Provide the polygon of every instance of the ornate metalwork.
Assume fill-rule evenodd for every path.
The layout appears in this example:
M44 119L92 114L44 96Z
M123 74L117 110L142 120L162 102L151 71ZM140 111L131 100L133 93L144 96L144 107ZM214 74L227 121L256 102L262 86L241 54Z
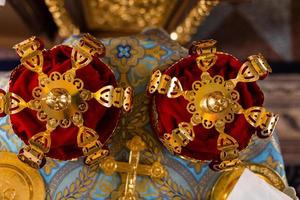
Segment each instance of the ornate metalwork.
M68 127L72 124L73 118L76 115L81 118L83 117L80 115L88 109L88 105L80 96L80 92L84 86L83 81L77 78L72 77L67 74L61 74L57 72L52 72L48 78L44 78L42 82L39 82L39 86L33 89L32 93L33 99L31 108L37 111L37 116L39 120L43 121L47 121L48 124L51 123L51 126L55 127L58 125L64 128Z
M86 13L90 13L86 16L87 18L87 24L90 29L100 29L105 31L130 32L138 32L142 30L150 25L152 26L163 27L166 23L168 17L172 15L173 9L178 2L171 0L146 0L142 2L136 0L130 1L125 1L121 2L117 0L106 1L96 0L88 0L82 5ZM161 15L157 14L159 13L164 13Z
M146 0L142 3L138 1L125 1L121 3L117 0L110 1L92 0L88 0L83 3L83 8L86 14L87 20L87 25L91 30L100 29L106 31L120 32L121 31L125 33L132 32L139 32L149 26L166 27L168 18L174 13L176 13L176 4L181 3L176 1L168 0ZM191 39L192 35L196 33L197 29L210 13L213 8L219 3L219 0L200 0L190 11L183 21L175 29L171 34L175 34L176 40L183 44L189 42ZM58 32L61 37L67 37L73 34L78 34L80 31L78 27L73 23L65 7L64 0L45 0L48 9L52 15L55 23L58 27ZM162 15L157 15L157 13L165 13Z
M183 90L181 84L177 78L175 77L171 78L170 76L161 73L160 70L157 70L152 74L148 88L149 93L152 94L157 91L161 94L165 94L170 98L176 98L182 95Z
M221 1L217 0L200 0L197 4L190 12L181 24L179 24L174 32L176 34L177 38L178 41L183 44L189 42L191 39L192 35L196 33L199 26L205 19L210 13L210 11Z
M216 51L216 46L217 41L213 40L202 40L200 41L195 41L192 46L191 53L198 55L199 55L196 60L198 66L202 71L206 71L215 64L216 60L217 60L217 56L215 55Z
M258 80L259 80L260 77L263 77L272 72L272 70L267 62L264 57L260 54L256 55L253 55L248 57L248 61L245 62L241 67L236 78L235 79L231 79L232 85L231 87L235 87L238 82L254 82ZM229 81L228 84L231 84Z
M28 69L38 74L39 85L33 89L32 93L33 99L28 102L26 102L16 94L12 93L0 93L0 109L1 113L10 114L15 114L27 108L37 111L37 118L41 121L47 121L46 130L33 136L29 141L29 145L20 151L19 158L33 167L38 168L44 163L44 154L50 151L51 141L50 133L58 126L64 128L68 128L72 123L79 128L77 142L79 147L81 147L84 155L86 156L85 163L89 165L99 164L99 160L108 154L108 150L103 150L102 145L98 138L98 134L93 130L87 127L83 126L83 120L82 113L88 110L88 106L87 101L94 98L104 107L109 107L113 106L119 108L123 107L126 112L131 111L133 90L128 86L125 90L122 88L115 88L111 85L104 86L98 91L93 93L85 89L83 81L78 78L75 78L76 70L85 67L93 60L93 56L102 56L105 52L104 46L89 34L85 34L74 47L71 54L72 68L62 74L58 72L53 72L48 76L42 72L43 62L42 45L38 39L33 37L15 46L17 52L21 58L21 64Z
M28 105L22 98L17 95L13 93L7 92L9 93L0 93L0 113L10 114L14 114L19 112L23 110L24 108L28 107Z
M252 107L248 109L243 111L243 113L246 119L251 125L255 127L259 127L261 129L260 134L260 136L267 137L269 137L273 132L278 121L278 115L273 114L275 113L268 112L265 108L261 107Z
M234 119L234 113L238 112L239 108L238 99L239 101L239 93L235 90L231 89L225 81L223 77L218 75L211 78L208 72L203 72L201 76L201 81L195 81L192 85L192 90L188 92L185 97L189 102L187 106L188 112L192 114L191 123L195 126L201 124L208 129L212 128L216 123L231 123Z
M219 133L219 136L217 142L217 148L220 152L220 161L222 162L218 162L212 165L213 168L217 171L219 170L230 169L241 163L240 159L239 158L239 151L238 149L239 145L237 141L231 136L230 135L225 133L224 131L225 127L225 123L223 121L222 123L216 124L216 129Z
M161 140L164 144L170 151L171 152L180 153L182 148L182 147L186 146L189 142L194 140L195 135L194 132L193 127L190 123L182 122L178 124L178 128L173 130L171 134L167 133L165 133L163 139Z
M100 160L109 154L109 151L105 149L102 149L103 145L100 141L99 138L98 134L93 129L86 127L81 124L78 124L79 128L79 131L77 137L77 142L78 146L82 148L83 154L86 157L84 162L92 168L97 168L100 161Z
M159 179L164 177L166 175L166 171L162 165L158 160L151 165L139 164L140 154L145 148L145 144L139 136L134 136L131 140L127 142L127 148L130 150L129 161L128 163L120 162L111 157L108 157L101 161L100 166L106 175L111 175L116 172L122 173L126 173L126 180L125 187L119 189L121 196L117 198L124 200L131 199L138 199L135 188L136 188L136 179L137 175L150 176L151 178L155 178Z
M18 158L29 165L30 166L34 168L38 168L44 164L45 164L46 160L45 159L45 153L48 153L50 149L51 145L51 141L50 134L53 129L48 129L44 132L41 132L33 136L33 137L29 139L29 145L22 149L19 153Z
M64 6L64 0L45 0L45 2L48 7L48 9L52 15L55 22L58 28L58 32L61 37L67 37L73 34L79 34L80 32L79 28L75 26L71 19Z
M34 36L18 44L13 47L21 58L21 63L28 69L41 75L43 74L42 70L43 62L43 56L42 52L43 46L39 40Z
M225 125L234 121L235 114L243 114L250 125L261 128L258 134L262 137L267 137L271 135L274 130L279 117L276 114L269 112L263 107L252 107L245 110L239 103L239 94L235 87L238 82L252 82L256 81L261 77L265 76L272 70L261 54L250 56L247 61L243 64L238 73L235 79L225 80L222 76L218 75L211 77L207 70L215 64L216 60L216 50L214 46L216 42L213 40L206 40L204 41L196 42L189 52L198 56L196 59L198 67L203 71L199 80L195 81L192 85L192 89L187 91L183 91L180 81L175 77L171 77L163 74L158 70L153 73L147 90L152 94L156 92L166 95L169 98L177 98L181 96L185 98L188 102L186 109L192 116L189 122L180 122L178 128L173 130L172 133L165 133L162 141L168 149L177 154L181 153L181 149L194 139L193 127L201 124L204 128L209 129L215 127L219 133L219 137L217 143L217 148L220 152L220 161L222 162L213 167L216 169L222 169L229 168L239 163L238 142L232 137L224 132ZM188 129L183 129L182 124L184 123Z

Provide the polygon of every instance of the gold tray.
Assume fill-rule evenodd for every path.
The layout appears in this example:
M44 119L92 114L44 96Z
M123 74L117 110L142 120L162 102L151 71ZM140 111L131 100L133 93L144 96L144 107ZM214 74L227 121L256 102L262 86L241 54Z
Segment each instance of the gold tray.
M7 152L0 152L0 199L28 200L45 200L45 187L43 179L39 173L39 171L28 166L17 158L16 154Z
M270 184L281 191L283 191L285 187L286 187L284 182L280 175L274 170L269 167L259 164L249 163L247 164L241 165L232 170L223 172L216 182L213 188L210 196L210 200L226 200L232 190L243 172L246 167L268 183Z

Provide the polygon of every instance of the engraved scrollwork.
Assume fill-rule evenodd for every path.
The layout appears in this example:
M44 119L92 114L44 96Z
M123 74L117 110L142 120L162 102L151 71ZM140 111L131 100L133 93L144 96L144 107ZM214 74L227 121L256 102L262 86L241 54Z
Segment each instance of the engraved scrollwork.
M72 121L69 119L63 119L59 121L61 123L59 123L62 128L66 128L70 127Z
M83 113L84 111L85 113L88 109L88 104L85 102L81 102L83 103L78 104L78 110Z
M194 91L198 91L202 86L202 83L199 81L195 81L192 85L192 87Z
M196 126L202 123L203 117L197 113L196 114L192 116L191 120L191 124L194 126Z
M91 99L92 97L93 99L93 94L89 91L85 89L84 89L80 91L80 94L79 94L82 99L86 101Z
M40 110L37 114L37 116L40 121L44 121L47 120L48 116L46 112L42 110Z
M207 129L211 129L214 125L214 122L212 120L206 119L202 119L202 123L203 127Z
M192 113L195 112L196 112L196 108L195 103L191 102L193 103L189 103L187 106L187 110Z
M61 74L58 72L52 72L49 76L50 81L57 81L61 79Z
M57 119L51 118L47 121L47 125L50 129L54 129L59 125L59 121Z

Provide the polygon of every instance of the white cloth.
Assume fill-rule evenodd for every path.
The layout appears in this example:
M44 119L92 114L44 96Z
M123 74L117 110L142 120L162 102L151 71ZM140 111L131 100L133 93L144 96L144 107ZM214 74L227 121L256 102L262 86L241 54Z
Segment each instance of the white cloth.
M245 169L235 186L229 195L227 199L228 200L292 200L291 198L268 183L249 170Z
M6 2L6 0L0 0L0 6L4 6Z

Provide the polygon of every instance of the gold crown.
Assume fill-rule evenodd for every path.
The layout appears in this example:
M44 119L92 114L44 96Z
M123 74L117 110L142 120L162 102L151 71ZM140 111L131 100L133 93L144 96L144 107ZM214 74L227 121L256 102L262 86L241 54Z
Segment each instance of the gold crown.
M181 96L185 98L188 102L186 109L192 116L189 122L184 122L179 123L178 128L173 130L172 133L165 133L162 141L168 149L177 154L181 153L182 147L186 146L189 142L194 140L193 126L201 125L207 129L215 128L219 133L219 137L217 141L217 148L220 152L220 160L223 161L214 168L221 169L229 168L239 163L238 142L232 137L224 132L226 123L233 122L235 114L243 114L248 123L255 127L259 127L261 130L260 135L264 137L270 136L274 130L279 116L268 111L262 107L252 107L244 110L238 102L239 98L239 93L235 88L238 82L254 82L267 75L272 70L261 54L249 56L247 61L241 67L235 79L224 80L222 76L218 75L211 77L207 70L214 66L217 59L215 45L217 41L211 40L205 40L194 43L190 53L197 55L197 66L203 71L199 80L195 81L192 85L192 89L184 91L180 82L177 77L171 77L162 73L158 70L152 74L148 88L150 94L157 92L165 95L169 98L177 98ZM181 127L184 123L186 128Z
M98 135L94 130L84 126L84 121L82 114L88 110L88 101L95 98L103 107L112 107L123 108L127 112L131 110L133 91L129 86L125 89L108 85L101 88L97 92L92 92L84 89L84 84L82 80L75 77L76 70L83 68L93 61L93 56L103 56L105 52L104 45L89 34L84 34L82 38L77 42L71 53L72 68L62 74L58 72L52 72L49 76L42 71L44 62L43 53L41 47L43 46L36 37L32 37L18 44L14 47L21 58L21 64L28 69L38 74L38 86L33 89L32 93L33 99L26 103L20 96L13 93L0 94L0 112L7 114L15 114L27 108L37 111L37 118L41 121L46 121L46 130L35 135L29 139L29 146L20 151L19 158L25 162L36 168L41 167L45 154L49 152L51 145L51 132L58 127L67 128L73 124L79 128L77 140L78 147L82 148L83 153L86 157L86 164L91 165L99 162L99 159L108 154L107 150L103 149Z

